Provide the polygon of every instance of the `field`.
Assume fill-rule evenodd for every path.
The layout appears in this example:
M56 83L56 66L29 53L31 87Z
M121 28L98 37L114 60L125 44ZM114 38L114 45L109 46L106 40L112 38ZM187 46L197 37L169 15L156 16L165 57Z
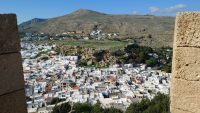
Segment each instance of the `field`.
M56 40L52 41L48 40L49 41L34 41L34 43L38 43L39 44L44 43L48 43L60 45L78 46L84 47L87 48L102 49L116 50L119 49L123 48L129 44L129 42L127 41L119 41L103 40Z

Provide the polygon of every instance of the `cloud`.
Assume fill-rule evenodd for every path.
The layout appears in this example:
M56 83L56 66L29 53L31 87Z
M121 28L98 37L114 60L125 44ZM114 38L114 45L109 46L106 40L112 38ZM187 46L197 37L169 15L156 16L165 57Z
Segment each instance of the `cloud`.
M140 13L137 11L133 11L132 14L134 15L138 15Z
M161 9L157 7L153 6L149 7L149 12L152 13L175 13L181 11L188 6L184 5L185 4L176 4L178 5L168 7L164 9Z
M152 7L149 7L149 11L152 13L155 13L160 11L160 9L154 6L150 6Z
M186 5L182 4L178 4L174 6L172 6L170 7L165 9L164 12L172 13L180 11L187 7Z

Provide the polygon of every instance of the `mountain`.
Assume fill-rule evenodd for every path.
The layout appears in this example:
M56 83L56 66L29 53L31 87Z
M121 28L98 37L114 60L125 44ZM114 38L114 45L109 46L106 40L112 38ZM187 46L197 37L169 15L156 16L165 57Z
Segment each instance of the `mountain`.
M62 33L68 31L84 31L84 33L90 33L91 31L94 27L98 27L100 29L105 33L109 33L113 32L120 33L120 37L123 38L133 38L141 43L141 45L146 45L154 47L160 46L158 47L167 46L172 46L173 38L173 33L174 29L175 19L174 17L161 16L143 15L119 15L107 14L89 10L88 10L81 9L66 15L45 20L39 21L25 22L26 24L23 23L19 25L19 30L25 32L35 32L52 33L56 34L57 33Z
M33 24L35 24L47 21L49 19L45 19L35 18L33 19L32 19L28 21L24 22L20 24L20 27L24 27L29 26Z

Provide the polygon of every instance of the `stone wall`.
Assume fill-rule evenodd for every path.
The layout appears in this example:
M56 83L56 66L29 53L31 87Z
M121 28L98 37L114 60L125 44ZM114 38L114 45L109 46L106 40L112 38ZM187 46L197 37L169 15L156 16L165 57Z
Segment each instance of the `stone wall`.
M171 103L170 107L171 109L171 113L200 113L200 12L186 12L182 13L178 13L176 19L174 42L173 58L172 71L173 75L171 85L171 89L170 93Z
M14 14L0 14L0 113L27 113L26 106L24 89L24 85L23 74L21 57L20 50L20 40L18 34L18 30L17 26L16 15Z

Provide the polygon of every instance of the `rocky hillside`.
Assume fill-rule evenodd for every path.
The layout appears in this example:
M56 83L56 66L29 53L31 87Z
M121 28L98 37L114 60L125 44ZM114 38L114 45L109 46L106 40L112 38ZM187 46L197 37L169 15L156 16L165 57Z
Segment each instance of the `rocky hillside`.
M30 26L34 24L41 23L47 21L49 19L45 19L35 18L33 19L32 19L26 22L24 22L21 24L20 25L21 28L26 28L24 27Z
M56 34L57 33L62 33L68 31L82 31L87 34L91 32L91 30L95 27L97 27L103 31L101 32L107 33L111 33L115 32L120 34L120 38L131 38L137 40L142 45L147 45L155 47L158 46L160 47L165 46L172 46L175 18L173 17L154 16L148 15L116 15L100 13L95 11L87 10L78 10L76 11L71 13L60 17L53 18L46 20L40 22L40 21L29 24L25 24L23 23L19 25L19 29L20 31L31 32L35 32L52 33Z

